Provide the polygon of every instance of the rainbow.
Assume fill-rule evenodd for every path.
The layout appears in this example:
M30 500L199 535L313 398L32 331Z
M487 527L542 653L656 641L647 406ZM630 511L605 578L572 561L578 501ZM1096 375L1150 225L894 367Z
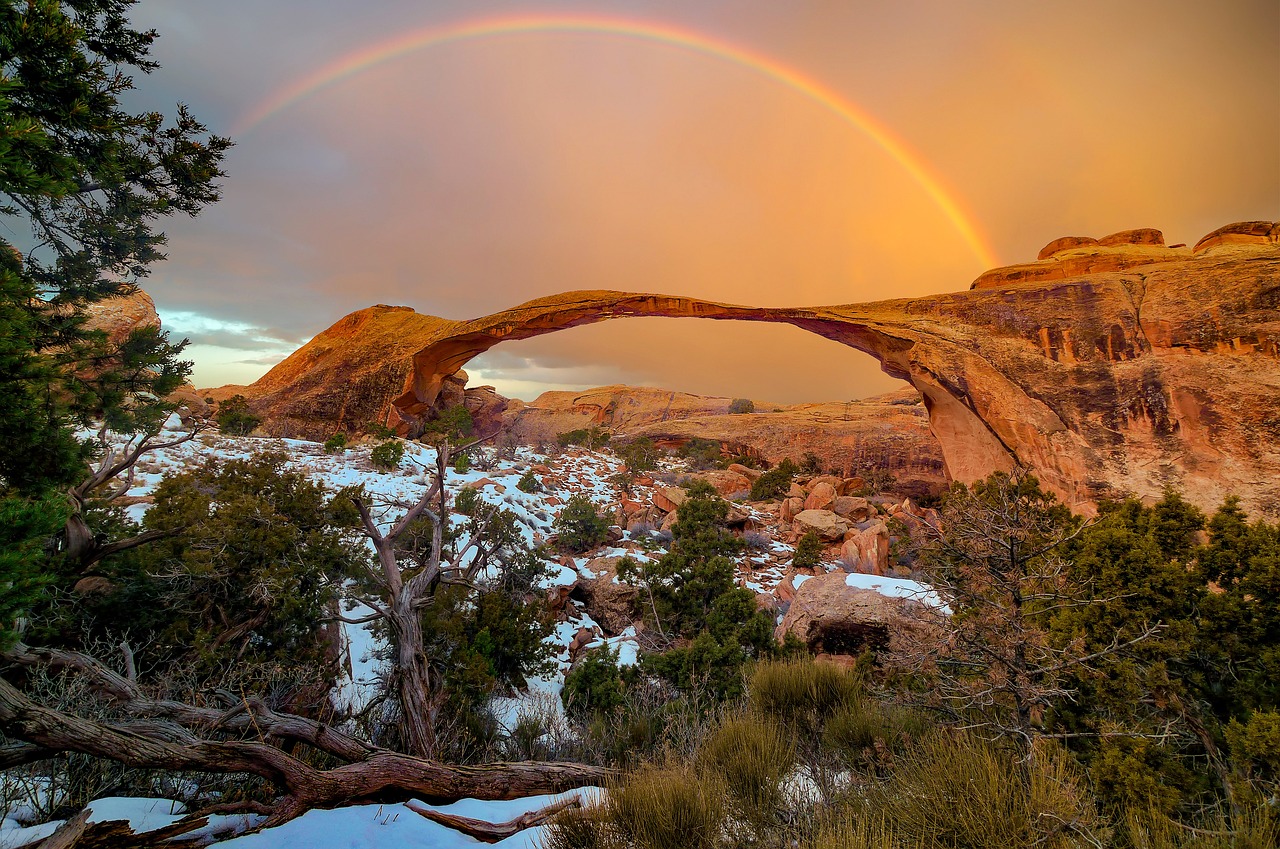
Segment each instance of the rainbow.
M270 118L321 90L380 64L416 51L453 42L517 33L591 33L657 42L727 61L763 75L811 99L866 135L905 170L951 223L985 269L1000 265L991 249L962 208L918 156L873 117L829 87L765 55L693 32L663 25L615 18L572 16L521 16L478 20L420 29L350 52L328 64L271 92L238 120L232 131L233 137L246 135Z

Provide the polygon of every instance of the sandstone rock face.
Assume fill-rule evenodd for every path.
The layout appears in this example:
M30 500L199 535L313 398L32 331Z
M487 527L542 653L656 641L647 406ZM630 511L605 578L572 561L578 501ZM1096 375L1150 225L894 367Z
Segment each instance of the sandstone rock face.
M145 328L160 328L161 324L153 299L142 289L136 288L131 294L101 300L86 307L87 319L85 325L86 329L105 332L111 342L117 344L124 341L133 330Z
M520 441L552 443L557 434L594 425L616 428L630 436L646 436L664 449L677 449L697 438L720 441L723 456L746 455L775 464L786 457L798 462L807 451L820 455L826 464L845 468L850 473L872 469L888 472L897 480L900 489L921 494L936 492L947 485L942 454L929 429L928 417L919 393L906 389L878 397L842 403L788 405L760 402L754 415L728 415L729 398L706 397L645 387L607 386L579 393L546 392L530 403L509 402L503 422ZM753 481L762 472L735 464L731 469Z
M913 603L887 597L870 590L853 588L846 585L845 572L834 572L807 579L797 590L788 610L776 631L776 636L780 641L789 633L793 634L815 653L844 656L858 655L863 649L899 651L909 648L920 626L904 613L904 605Z
M867 574L887 575L889 570L890 537L887 526L882 522L876 522L866 529L852 531L847 537L842 548L841 557L851 571Z
M346 349L297 353L244 392L267 417L273 433L292 421L349 421L371 417L397 373L405 377L389 418L408 433L432 411L447 378L473 357L508 339L523 339L582 324L629 316L676 316L789 323L869 353L888 374L909 381L919 393L951 478L967 482L1021 463L1071 506L1087 510L1100 497L1159 497L1165 486L1180 488L1194 505L1211 510L1233 492L1253 514L1280 515L1280 325L1280 230L1273 221L1229 225L1201 242L1199 251L1149 244L1155 237L1130 237L1121 245L1082 245L1057 251L1038 263L987 272L970 291L906 300L810 308L755 308L675 296L594 291L553 295L474 321L454 322L408 314L372 354L361 333L339 333ZM713 419L768 420L769 415L709 417ZM688 438L717 436L699 425ZM412 347L411 362L396 359Z

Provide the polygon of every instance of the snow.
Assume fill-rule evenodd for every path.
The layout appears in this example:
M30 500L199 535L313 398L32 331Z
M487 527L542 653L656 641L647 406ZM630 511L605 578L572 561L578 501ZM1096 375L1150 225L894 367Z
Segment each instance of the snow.
M528 829L495 844L486 844L423 817L404 805L361 805L332 810L314 810L284 825L217 844L226 849L388 849L467 849L487 845L509 849L541 849L543 828ZM422 804L425 808L497 823L508 821L524 813L540 809L564 797L543 795L514 800L488 801L465 799L449 805L438 806ZM602 793L599 788L584 788L578 791L587 800Z
M913 580L856 573L852 573L846 576L846 585L855 588L872 590L888 597L906 598L916 600L930 607L938 608L947 613L951 612L939 596L930 586Z
M171 800L124 797L104 797L90 802L86 807L91 813L89 822L103 822L123 820L128 821L135 833L151 831L170 825L180 820L187 811L183 803Z

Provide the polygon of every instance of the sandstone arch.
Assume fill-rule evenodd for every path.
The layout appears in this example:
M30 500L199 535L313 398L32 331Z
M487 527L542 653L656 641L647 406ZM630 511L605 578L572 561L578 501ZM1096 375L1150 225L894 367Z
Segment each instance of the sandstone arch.
M1052 242L1041 261L986 272L969 291L907 300L804 308L757 308L671 295L591 291L550 296L468 322L424 316L404 307L371 307L341 319L250 387L225 387L214 395L244 391L273 433L324 438L336 428L357 429L372 419L389 421L410 434L440 400L442 389L457 394L452 375L470 359L500 343L618 317L659 316L788 323L871 354L888 374L909 381L924 398L950 477L968 481L1021 462L1070 504L1086 508L1100 498L1129 494L1158 498L1165 486L1175 486L1200 507L1211 510L1232 493L1253 513L1280 514L1280 225L1248 222L1223 228L1194 249L1159 245L1158 231L1130 231L1092 243L1083 237Z
M757 308L679 296L603 291L572 292L539 299L469 322L441 322L412 357L404 392L392 404L393 417L407 431L429 413L447 378L473 358L505 340L524 339L570 327L622 317L656 316L788 323L873 355L889 375L909 381L923 396L951 478L968 481L1024 463L1069 504L1086 508L1100 497L1124 495L1157 496L1165 485L1178 486L1207 509L1231 493L1241 494L1252 509L1274 512L1280 487L1280 401L1280 325L1273 304L1280 288L1280 254L1274 242L1195 255L1162 253L1122 270L1046 282L1038 267L1004 285L918 299L807 308Z

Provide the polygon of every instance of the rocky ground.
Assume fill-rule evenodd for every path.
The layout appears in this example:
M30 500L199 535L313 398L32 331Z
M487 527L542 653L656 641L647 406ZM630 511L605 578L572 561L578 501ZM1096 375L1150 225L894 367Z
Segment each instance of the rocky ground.
M868 496L864 479L822 475L798 477L781 500L752 501L747 497L758 470L735 464L726 469L694 471L679 457L662 458L657 469L630 475L624 489L625 463L610 449L554 448L543 454L522 446L501 457L495 448L477 448L467 472L448 471L447 486L453 497L464 488L474 489L482 500L513 512L530 547L546 545L550 575L542 584L559 622L553 638L560 649L560 670L550 679L532 683L532 696L557 694L565 673L585 650L607 644L619 649L624 662L633 662L644 638L644 624L635 614L636 587L617 579L617 564L624 556L643 563L666 554L686 483L704 479L731 502L729 525L748 542L737 562L737 581L757 594L758 604L776 615L779 637L792 631L819 654L850 655L861 649L844 638L832 645L831 633L865 632L871 641L888 640L903 596L925 599L926 589L910 580L910 569L894 560L894 544L901 535L924 529L934 512L890 493ZM162 477L211 457L236 458L263 451L284 452L291 468L302 471L332 491L360 484L381 507L388 525L422 494L434 461L434 449L410 441L397 469L378 471L370 462L371 439L330 455L318 443L301 440L226 436L209 430L192 441L148 456L139 466L134 486L125 498L131 517L141 520ZM578 493L587 496L612 525L606 545L578 556L555 553L555 519L565 504ZM377 641L363 626L343 626L349 676L335 696L341 706L359 707L378 684ZM798 539L811 530L823 541L822 560L817 567L798 568L792 563ZM522 693L495 707L509 723L521 709ZM523 492L516 484L530 470L540 484L537 492ZM170 434L183 428L175 416Z

